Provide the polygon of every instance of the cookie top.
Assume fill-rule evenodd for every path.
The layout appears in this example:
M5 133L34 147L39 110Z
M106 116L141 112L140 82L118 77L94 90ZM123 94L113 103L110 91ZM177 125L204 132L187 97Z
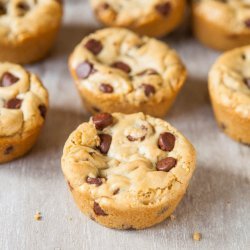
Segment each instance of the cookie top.
M38 33L44 33L48 28L51 29L56 28L61 19L62 13L62 7L60 1L56 0L0 0L0 42L13 43L19 42L29 38L29 37Z
M250 0L193 0L193 5L195 9L195 12L203 16L211 22L215 23L215 24L220 26L224 29L228 30L231 33L245 33L250 34Z
M77 128L70 136L65 145L62 160L62 165L63 171L71 186L79 192L91 194L93 199L110 204L134 207L155 205L177 198L187 186L195 167L195 152L191 144L175 129L171 125L164 121L141 113L126 115L119 113L107 114L109 113L101 113L92 117L88 123L84 123Z
M70 58L70 67L73 75L79 88L82 88L92 92L106 100L110 98L117 97L129 103L138 104L149 100L153 100L159 102L166 98L171 98L181 87L186 77L186 72L185 68L177 54L164 43L152 38L138 36L133 32L126 29L118 28L107 28L96 32L84 38L82 42L76 47Z
M48 105L48 94L46 90L42 85L39 79L33 74L28 72L19 65L7 63L1 63L0 66L0 137L6 137L18 135L19 136L34 129L43 124L45 118Z
M209 80L210 90L213 91L213 94L220 103L229 107L237 112L243 116L250 119L250 54L250 46L245 46L247 47L238 48L231 51L225 53L220 57L212 68L209 75Z
M116 25L125 27L130 26L137 26L145 24L150 22L156 19L168 17L173 10L178 4L177 2L183 0L135 0L131 1L123 0L91 0L92 6L96 13L98 17L105 20L109 20L111 22Z

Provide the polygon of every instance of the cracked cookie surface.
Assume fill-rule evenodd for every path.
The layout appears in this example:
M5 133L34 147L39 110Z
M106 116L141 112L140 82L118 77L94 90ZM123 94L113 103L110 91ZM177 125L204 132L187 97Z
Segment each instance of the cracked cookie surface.
M195 167L195 150L185 137L165 121L148 116L141 113L126 115L119 113L110 114L102 113L92 117L89 122L81 125L71 134L65 145L62 160L62 168L66 179L70 185L72 193L78 205L84 213L103 225L113 228L126 229L131 227L137 229L148 227L160 222L170 215L178 204L185 192Z
M216 62L212 68L209 75L209 86L210 94L213 104L215 113L219 124L227 134L239 141L250 144L250 70L249 72L250 64L250 46L246 46L228 52L222 55Z
M33 74L28 72L19 65L7 63L1 63L0 66L0 151L2 151L0 157L0 162L8 161L18 157L28 151L35 141L44 122L48 106L48 95L47 91L43 86L38 78Z
M194 32L198 39L205 44L213 48L220 50L229 50L241 46L249 44L250 36L250 2L247 0L198 0L194 0L192 9L193 11L193 22Z
M98 19L102 22L108 26L111 26L128 28L142 35L155 36L162 36L176 28L179 25L183 18L185 11L186 2L183 0L146 0L148 1L140 0L129 1L125 0L90 0L91 4Z
M176 52L170 48L164 43L155 39L145 37L141 37L128 30L119 28L108 28L96 32L84 38L82 42L76 47L69 60L69 66L77 87L85 104L89 110L95 113L96 111L133 113L142 111L155 116L164 116L172 104L184 83L186 76L186 72L185 67Z
M41 59L49 50L53 43L61 21L62 13L62 5L56 0L0 0L0 61L10 61L16 63L29 63Z

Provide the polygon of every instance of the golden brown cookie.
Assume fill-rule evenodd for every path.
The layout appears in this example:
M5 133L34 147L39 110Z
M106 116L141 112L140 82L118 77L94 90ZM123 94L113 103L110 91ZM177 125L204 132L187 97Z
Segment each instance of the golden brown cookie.
M162 36L170 32L176 28L181 22L185 14L186 0L146 0L148 1L140 0L129 1L125 0L90 0L91 4L98 19L107 26L120 27L128 28L142 35L153 36Z
M69 137L65 145L62 160L62 170L76 203L82 212L97 222L107 227L119 229L141 229L149 227L161 222L172 214L185 193L192 175L195 168L195 150L188 140L169 124L163 120L139 113L128 115L117 113L101 113L92 117L89 122L83 123Z
M7 63L1 63L0 66L0 163L7 162L19 157L29 151L35 142L44 123L48 106L48 94L46 89L42 85L39 79L33 74L28 72L19 65Z
M219 125L224 131L227 134L234 139L243 143L250 144L250 46L246 46L228 52L222 55L216 62L210 72L209 77L209 90L215 114Z
M100 112L114 112L133 113L141 111L148 114L161 117L166 114L186 80L186 70L178 55L164 43L155 39L146 37L141 37L129 30L118 28L107 28L96 32L84 38L82 42L76 47L69 60L69 67L83 101L88 109L93 113Z
M193 30L195 35L201 42L210 47L219 50L229 50L241 46L250 44L250 4L249 0L193 0L192 10L193 16Z
M30 63L44 58L48 53L53 44L60 25L62 14L62 4L57 0L0 0L0 61L6 61L23 64Z

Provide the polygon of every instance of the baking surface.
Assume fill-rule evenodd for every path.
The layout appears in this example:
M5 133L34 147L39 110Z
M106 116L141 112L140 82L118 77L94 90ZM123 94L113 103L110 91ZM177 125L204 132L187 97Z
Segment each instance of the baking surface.
M38 142L30 154L19 160L0 166L0 249L6 250L25 249L25 250L48 249L76 250L81 249L158 249L250 249L250 147L241 145L226 137L216 126L209 100L206 81L208 70L219 54L203 47L190 36L186 28L164 39L179 52L189 71L189 78L184 88L166 119L188 137L197 149L198 159L197 169L191 183L187 193L175 212L176 220L168 220L152 228L140 231L118 231L105 228L99 225L82 215L74 203L63 177L60 166L60 159L64 143L70 132L82 122L87 120L89 116L83 109L67 68L67 57L77 43L87 34L99 26L94 18L87 1L79 0L65 0L65 19L55 49L47 60L27 68L40 75L50 94L50 102L51 106L46 125ZM196 230L202 234L202 241L196 242L192 239L192 235ZM36 221L33 217L37 211L42 213L42 221Z

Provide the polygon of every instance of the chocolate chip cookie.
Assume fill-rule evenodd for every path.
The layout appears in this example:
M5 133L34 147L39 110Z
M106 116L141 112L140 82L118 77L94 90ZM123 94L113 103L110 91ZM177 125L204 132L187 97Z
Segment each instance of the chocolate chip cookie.
M22 64L34 62L45 57L52 46L56 36L61 21L62 13L62 4L57 0L0 0L0 61L7 61L15 63L20 63Z
M47 91L43 86L37 76L28 72L19 65L7 63L0 63L0 163L10 161L23 155L30 150L35 142L44 123L48 106L48 95Z
M69 63L70 70L86 107L93 113L100 112L114 112L133 113L142 111L151 115L160 117L164 116L174 101L177 95L184 83L186 78L186 71L184 66L177 54L164 43L155 39L146 37L140 37L133 32L126 29L118 28L107 28L96 32L84 38L82 42L76 47L70 58Z
M250 144L250 69L250 45L245 47L237 48L222 55L214 65L209 74L209 90L215 114L219 125L224 131L227 134L234 139L243 143Z
M131 1L123 0L90 0L91 4L98 19L107 26L111 26L128 28L142 35L155 36L162 36L168 33L176 28L181 22L185 13L186 1L184 0L135 0Z
M249 0L193 0L192 13L193 11L193 28L195 36L203 43L208 46L215 49L220 50L229 50L241 46L248 45L250 40L250 4Z
M62 169L71 192L81 211L95 221L107 227L119 229L141 229L149 227L162 221L172 214L185 193L190 179L195 168L195 150L188 140L167 122L141 113L127 115L119 113L100 113L93 116L90 121L82 124L71 134L65 145L62 160Z

